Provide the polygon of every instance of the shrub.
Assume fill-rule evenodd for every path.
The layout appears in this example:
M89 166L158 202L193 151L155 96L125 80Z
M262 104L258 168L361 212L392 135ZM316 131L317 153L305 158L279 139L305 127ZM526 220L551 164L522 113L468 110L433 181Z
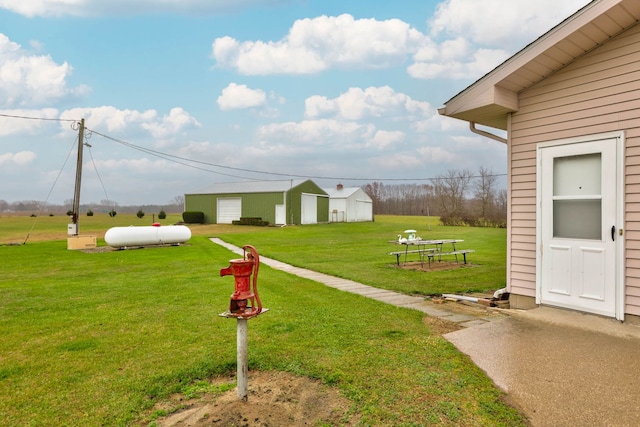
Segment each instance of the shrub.
M268 226L270 222L262 220L262 218L258 217L241 217L240 220L236 220L232 221L232 224L237 225L242 225L263 226Z
M136 214L137 217L141 219L145 216L145 213L141 210L143 209L139 209L137 213Z
M184 222L190 224L200 223L204 223L204 213L199 211L185 211L182 215Z
M161 210L158 215L158 218L161 219L166 219L166 214L164 210Z
M445 226L463 226L467 225L467 224L463 218L456 216L450 216L444 215L440 217L440 219L441 223Z
M445 216L440 216L441 223L446 226L469 226L474 227L497 228L506 228L506 219L497 217L491 218L475 217L471 215L466 215L462 217L454 216Z
M53 213L49 213L49 216L52 217L55 215Z
M108 212L110 213L108 213L110 217L114 217L118 214L117 213L116 211L112 209L112 210Z
M67 216L72 216L74 212L72 211L74 210L68 210L66 213Z
M92 210L88 210L86 214L88 216L93 216L94 214Z

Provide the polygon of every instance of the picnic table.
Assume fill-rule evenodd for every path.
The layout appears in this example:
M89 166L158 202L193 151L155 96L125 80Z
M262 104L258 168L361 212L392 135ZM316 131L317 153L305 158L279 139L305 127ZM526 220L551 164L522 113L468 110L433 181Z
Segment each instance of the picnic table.
M422 265L424 265L424 258L426 257L429 264L437 258L441 262L442 256L451 255L455 256L456 262L458 262L458 255L463 255L464 264L466 264L466 254L476 251L471 249L456 249L456 243L464 242L464 240L456 239L448 239L428 240L422 239L408 240L404 240L391 241L391 243L397 244L405 246L404 250L390 252L389 255L396 255L397 265L400 265L400 258L404 254L404 262L407 262L408 254L413 253L419 254ZM448 249L450 244L451 250ZM411 247L416 249L409 249Z

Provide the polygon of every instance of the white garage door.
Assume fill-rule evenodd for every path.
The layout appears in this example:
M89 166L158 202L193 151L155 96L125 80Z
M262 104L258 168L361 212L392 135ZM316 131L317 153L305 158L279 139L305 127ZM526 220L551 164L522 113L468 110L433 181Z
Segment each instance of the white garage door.
M241 208L242 202L241 198L218 198L217 201L217 224L231 224L233 220L239 220L241 216Z
M302 217L301 224L317 224L317 196L310 194L302 194Z

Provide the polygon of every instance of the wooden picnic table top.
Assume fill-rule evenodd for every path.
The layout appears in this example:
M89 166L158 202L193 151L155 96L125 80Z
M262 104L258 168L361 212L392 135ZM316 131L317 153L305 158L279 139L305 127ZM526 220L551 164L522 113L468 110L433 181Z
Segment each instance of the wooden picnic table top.
M390 241L390 243L400 244L405 245L438 245L446 243L455 243L464 242L464 240L456 239L438 239L434 240L420 239L415 240L399 241L398 240Z

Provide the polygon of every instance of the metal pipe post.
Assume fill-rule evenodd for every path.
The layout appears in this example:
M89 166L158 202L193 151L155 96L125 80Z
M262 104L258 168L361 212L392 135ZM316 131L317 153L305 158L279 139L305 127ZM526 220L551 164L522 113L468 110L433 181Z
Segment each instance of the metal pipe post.
M248 340L247 336L248 328L248 319L238 318L237 321L237 394L239 399L246 402L248 399L248 386L247 388L248 380Z

